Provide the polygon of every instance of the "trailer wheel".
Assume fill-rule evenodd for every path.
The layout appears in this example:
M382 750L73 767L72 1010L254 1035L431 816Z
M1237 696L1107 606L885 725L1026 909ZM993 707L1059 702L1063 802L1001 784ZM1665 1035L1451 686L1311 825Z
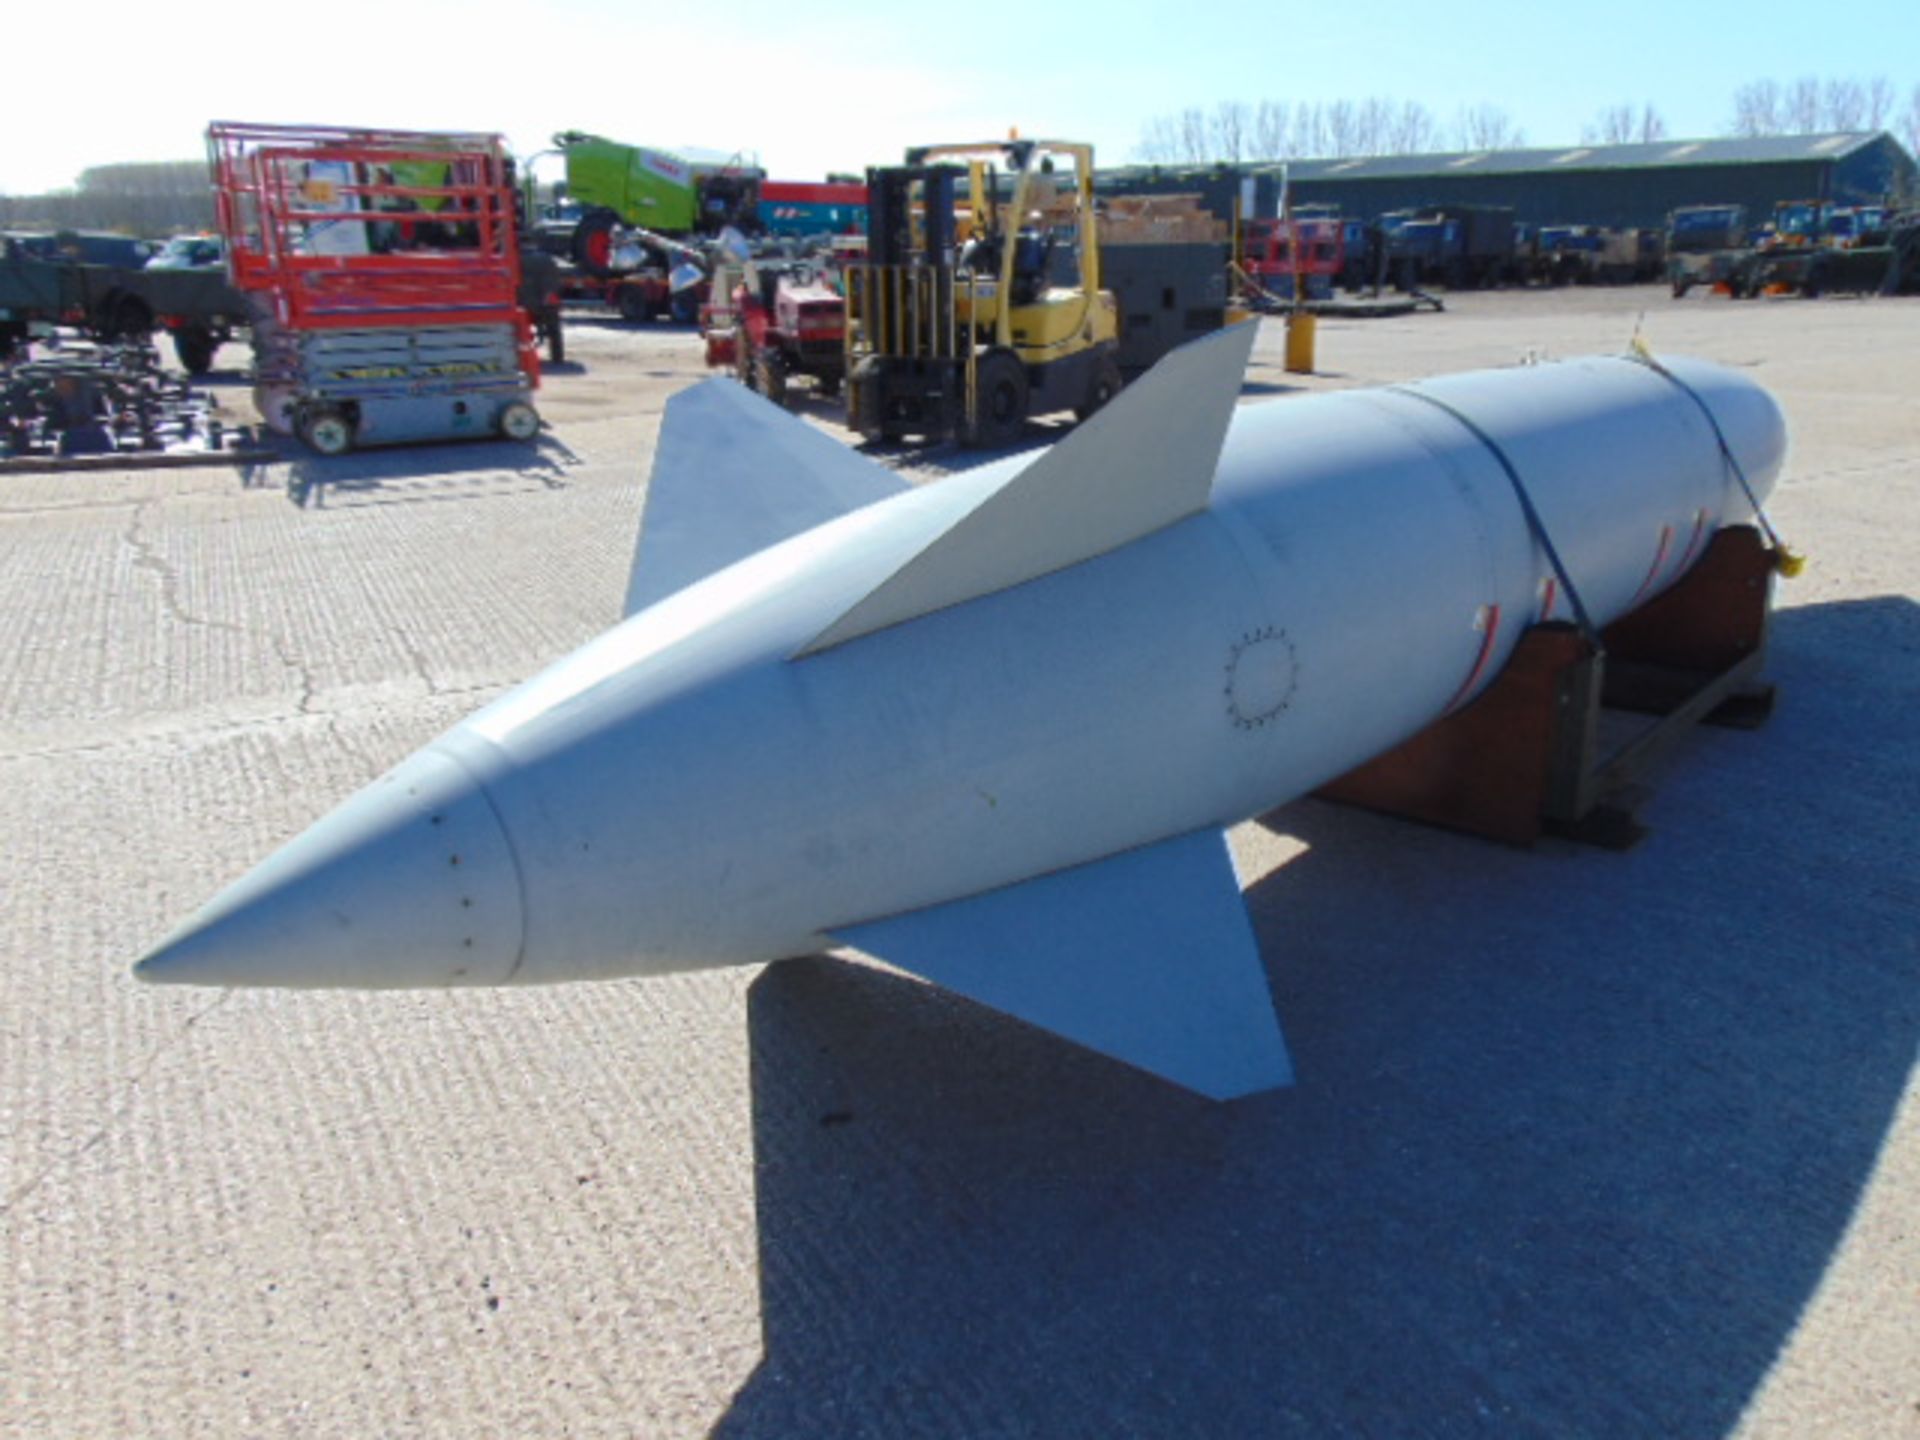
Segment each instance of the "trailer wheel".
M1012 443L1018 436L1027 414L1029 395L1025 369L1011 350L993 350L981 358L976 369L976 413L969 424L963 426L962 443L970 448L998 448Z
M202 326L190 325L172 331L172 341L178 360L187 373L194 376L203 376L209 372L220 342L213 332Z
M1112 400L1122 387L1123 379L1116 364L1110 355L1105 355L1097 363L1084 399L1074 410L1077 420L1085 421Z
M643 323L652 319L656 309L642 286L629 284L621 287L617 307L622 318L631 323Z
M496 417L496 426L503 437L518 442L530 442L536 438L541 428L540 418L532 406L524 402L514 401L501 408Z
M343 413L331 407L323 407L303 412L297 422L299 435L307 445L322 456L331 457L345 454L352 448L354 437L353 426Z
M137 295L123 294L112 302L102 319L100 330L105 339L130 339L143 337L151 334L154 324L153 312L147 303Z

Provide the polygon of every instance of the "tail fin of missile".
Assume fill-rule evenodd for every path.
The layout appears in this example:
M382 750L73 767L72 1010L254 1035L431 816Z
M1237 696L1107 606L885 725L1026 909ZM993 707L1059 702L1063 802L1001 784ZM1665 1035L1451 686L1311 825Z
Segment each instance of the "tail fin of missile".
M838 929L834 937L952 990L1211 1098L1228 1099L1292 1083L1292 1071L1223 834L1205 830L955 902Z
M883 628L1048 574L1109 551L1204 509L1255 337L1258 322L1248 322L1180 347L1030 466L1020 471L857 603L798 653L813 654Z
M694 386L669 399L656 449L624 611L627 616L763 548L909 487L898 477L731 380L715 378Z

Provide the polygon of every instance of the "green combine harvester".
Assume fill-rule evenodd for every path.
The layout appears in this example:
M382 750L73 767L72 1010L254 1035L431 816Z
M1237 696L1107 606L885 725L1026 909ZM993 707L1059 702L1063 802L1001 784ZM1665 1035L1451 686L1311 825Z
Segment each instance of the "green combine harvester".
M554 135L554 150L565 159L565 198L578 208L577 217L563 212L543 222L550 236L556 227L571 230L566 249L575 263L596 276L612 276L632 268L635 257L643 264L672 262L675 246L660 242L685 242L716 235L729 226L744 231L754 230L763 170L737 155L723 162L691 159L664 150L630 145L577 130Z

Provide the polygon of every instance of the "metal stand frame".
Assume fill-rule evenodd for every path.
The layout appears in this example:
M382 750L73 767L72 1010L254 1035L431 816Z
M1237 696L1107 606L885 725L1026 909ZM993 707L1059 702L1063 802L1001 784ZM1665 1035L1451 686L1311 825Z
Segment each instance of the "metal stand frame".
M1596 650L1571 624L1551 622L1529 628L1500 677L1469 706L1317 791L1318 796L1525 847L1548 833L1616 849L1628 848L1647 833L1633 813L1641 778L1698 723L1753 729L1771 714L1775 690L1759 678L1764 665L1774 559L1755 528L1744 526L1722 530L1681 582L1603 631L1604 651ZM1659 717L1609 746L1600 738L1603 709Z

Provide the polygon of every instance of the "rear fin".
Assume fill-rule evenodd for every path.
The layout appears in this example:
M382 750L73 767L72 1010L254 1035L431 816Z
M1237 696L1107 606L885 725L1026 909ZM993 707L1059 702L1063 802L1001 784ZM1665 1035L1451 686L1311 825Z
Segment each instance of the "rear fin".
M910 487L898 477L732 380L714 377L681 392L668 401L656 449L624 611L627 616L757 551Z
M868 633L1042 576L1110 551L1204 509L1256 334L1257 322L1248 322L1188 344L1169 354L1113 401L997 489L801 649L800 656L822 651Z
M1261 962L1223 834L1208 829L925 910L835 929L835 938L968 997L1213 1099L1228 1099L1292 1083L1292 1072Z

